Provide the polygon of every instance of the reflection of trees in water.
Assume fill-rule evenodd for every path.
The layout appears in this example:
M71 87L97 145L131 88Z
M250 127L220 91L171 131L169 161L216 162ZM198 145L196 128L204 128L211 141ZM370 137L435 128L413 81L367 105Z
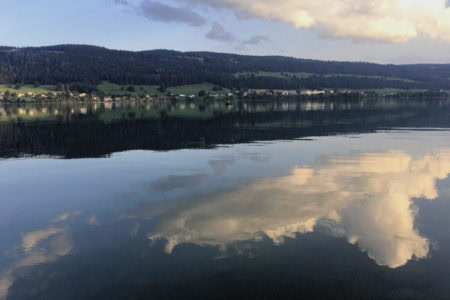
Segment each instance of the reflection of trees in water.
M50 155L66 157L92 157L108 155L114 152L137 149L164 150L186 148L208 148L220 144L244 143L261 140L276 140L344 133L355 133L370 132L380 128L406 126L411 127L448 127L450 108L446 102L433 101L429 102L407 102L403 101L394 101L351 102L345 101L315 103L311 102L239 102L231 107L219 102L201 104L189 103L150 103L144 104L128 103L60 104L12 106L5 107L2 116L17 116L21 117L0 124L0 155L4 157L24 155ZM43 117L42 121L37 122L36 116ZM52 119L44 118L52 115Z

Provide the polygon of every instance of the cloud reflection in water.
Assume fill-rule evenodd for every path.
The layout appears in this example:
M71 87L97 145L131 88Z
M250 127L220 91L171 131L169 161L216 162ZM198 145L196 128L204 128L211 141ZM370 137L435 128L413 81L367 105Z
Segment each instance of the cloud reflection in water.
M72 238L71 231L68 227L57 228L53 226L48 227L48 228L27 233L22 236L22 242L21 247L15 247L15 256L20 258L9 267L3 270L0 270L0 300L3 300L7 298L9 288L11 287L19 275L16 273L26 268L49 262L55 261L59 258L67 255L71 253L74 247ZM61 221L62 217L61 216L73 215L77 215L80 213L76 212L73 214L63 214L55 220Z
M334 235L346 237L350 243L356 244L380 265L396 268L406 264L411 259L428 257L430 242L418 232L414 225L416 216L418 212L412 201L413 198L433 199L437 197L436 180L445 179L450 172L450 149L442 149L431 154L414 157L401 151L392 151L380 153L370 153L323 158L312 167L296 167L289 176L262 179L216 195L169 205L152 209L148 216L161 218L161 222L158 228L147 235L152 240L164 239L168 241L166 251L171 252L175 246L181 243L193 243L201 245L224 246L237 241L257 240L266 235L276 243L282 243L285 237L295 237L296 234L310 232L317 226L326 226Z

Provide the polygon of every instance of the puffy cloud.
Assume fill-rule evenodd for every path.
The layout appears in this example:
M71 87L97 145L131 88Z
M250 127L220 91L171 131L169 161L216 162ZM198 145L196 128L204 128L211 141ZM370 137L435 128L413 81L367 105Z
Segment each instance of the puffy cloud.
M9 275L5 275L1 277L0 278L0 300L5 300L8 292L9 287L14 283L14 278L13 278Z
M216 22L214 22L210 30L206 35L207 39L223 42L238 42L242 45L257 45L263 42L271 41L270 40L270 38L266 36L260 35L254 36L246 40L241 40L236 38L233 34L229 32L220 24Z
M8 291L16 279L20 274L19 270L25 268L52 261L54 261L60 257L67 255L73 250L73 241L70 232L67 228L59 228L49 227L49 228L25 234L22 238L22 248L24 251L24 255L10 267L0 271L0 300L4 300L7 299ZM43 241L46 243L41 244Z
M79 215L83 212L79 211L74 211L76 212L67 213L67 212L60 215L54 219L53 220L52 222L59 222L66 221L71 218Z
M257 45L263 42L267 42L270 41L270 38L266 36L260 35L256 35L258 36L254 36L247 40L242 43L244 44L253 45Z
M393 42L404 42L419 35L450 41L450 10L445 0L380 0L376 1L356 0L317 0L313 1L307 0L250 0L246 1L236 0L183 0L190 3L219 7L226 7L235 11L239 16L286 22L292 24L298 28L315 29L323 36L338 38L365 39Z
M175 7L164 4L159 2L155 2L147 0L143 0L140 4L136 9L138 12L147 18L158 21L161 21L169 23L184 23L193 26L202 26L206 24L206 20L200 15L196 12L192 10L187 7Z
M187 6L173 6L162 3L158 1L143 0L136 6L125 0L112 0L116 5L130 6L140 15L152 20L170 23L182 23L197 27L203 26L207 24L207 20L194 10ZM262 42L271 40L269 37L261 35L254 36L246 40L239 40L231 33L227 31L222 25L217 22L213 22L210 31L205 36L209 39L224 42L240 42L245 45L256 45Z
M32 232L25 234L22 238L22 247L25 251L29 251L31 250L43 240L45 240L52 236L61 232L65 230L62 228L58 228L50 227L50 228L43 230Z
M11 256L18 259L12 265L0 271L0 300L6 300L8 295L8 291L18 277L23 276L22 270L25 268L48 262L54 261L63 256L70 254L74 247L70 229L68 227L62 228L57 228L52 225L47 228L27 233L22 235L22 242L21 247L12 247ZM76 210L75 212L62 214L52 220L52 223L57 222L62 222L66 221L70 218L78 216L82 213Z
M450 149L443 149L435 153L416 158L399 151L332 157L320 161L313 167L295 168L291 174L283 177L262 179L236 189L213 196L151 208L147 216L140 209L140 217L157 217L162 220L160 226L148 235L151 240L164 239L168 241L166 251L171 252L174 247L181 243L192 243L203 245L223 246L238 241L257 240L266 235L276 243L282 243L285 237L294 237L299 233L312 232L316 226L326 226L336 235L346 237L350 243L356 244L379 264L395 268L403 265L413 258L425 258L429 251L429 241L415 229L414 223L417 210L412 203L412 199L418 197L433 199L438 196L435 181L446 177L450 171Z
M211 29L206 35L207 38L213 40L224 42L231 42L236 41L236 39L232 33L226 31L223 26L216 22L215 21L212 25Z

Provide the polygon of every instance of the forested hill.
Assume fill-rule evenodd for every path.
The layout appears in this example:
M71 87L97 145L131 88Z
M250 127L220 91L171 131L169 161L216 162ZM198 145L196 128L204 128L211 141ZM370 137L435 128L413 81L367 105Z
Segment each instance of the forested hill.
M163 50L141 51L137 52L114 50L94 46L78 45L60 45L56 46L19 48L0 46L0 83L9 84L17 83L30 84L34 83L45 84L72 83L81 82L95 84L105 81L121 84L143 84L169 86L208 82L226 87L243 88L289 88L293 89L310 88L347 88L351 89L370 88L433 89L450 89L450 65L385 65L357 62L343 62L308 60L277 56L251 56L205 52L182 52Z

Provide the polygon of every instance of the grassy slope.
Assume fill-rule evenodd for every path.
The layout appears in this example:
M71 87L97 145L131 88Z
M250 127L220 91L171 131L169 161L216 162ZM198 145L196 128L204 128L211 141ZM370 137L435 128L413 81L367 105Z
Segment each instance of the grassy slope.
M41 94L46 93L50 91L54 91L55 87L54 85L44 85L37 87L32 86L34 85L22 85L20 89L16 89L13 87L9 87L9 85L1 84L0 85L0 92L4 92L8 90L12 93L16 93L18 94L31 92L35 94Z
M189 95L193 95L197 96L199 91L203 90L207 92L212 90L214 87L214 85L209 83L204 83L202 84L197 84L187 85L172 87L168 88L168 92L178 95L183 94L188 96Z
M122 85L119 85L107 82L103 82L102 84L98 85L98 89L108 95L135 95L133 96L142 95L155 95L160 96L165 95L168 93L163 93L159 90L159 86L153 85L134 85L135 89L135 92L130 92L126 90L126 86L123 86L125 90L121 90ZM197 96L199 91L204 90L207 92L213 89L215 85L208 83L201 84L196 84L171 87L168 88L167 92L177 95L183 94L188 96L193 95ZM10 85L0 84L0 92L4 92L8 90L12 93L23 94L30 92L37 94L43 94L55 90L55 85L42 85L38 87L34 87L33 85L24 85L19 89L10 88ZM252 73L248 72L246 73L238 73L234 76L252 76L249 74L253 74L256 76L279 77L286 77L285 74L289 76L295 75L299 77L303 76L303 78L313 75L309 73L290 73L282 72L278 73L266 72L254 72ZM390 93L401 92L404 90L396 89L362 89L366 91L372 91L380 93ZM327 76L352 76L354 75L336 74L324 75ZM402 80L404 79L392 78L384 78L388 80ZM383 78L381 77L371 76L370 78ZM359 78L364 76L355 76ZM416 91L423 91L421 90L413 90Z
M166 93L162 93L157 85L134 85L135 90L133 93L126 90L127 86L123 86L108 82L104 82L96 87L107 95L151 95L151 96L155 95L160 96L168 94ZM213 89L214 85L209 83L204 83L202 84L195 84L172 87L168 88L168 92L178 95L182 94L187 95L198 95L198 91L204 90L207 92ZM55 87L54 85L43 85L36 88L32 85L24 85L19 89L15 89L9 85L4 84L0 84L0 92L4 92L8 90L12 93L23 94L30 92L37 94L42 94L50 91L54 91Z
M197 97L199 91L204 90L208 92L213 89L214 85L209 83L187 85L172 87L168 88L166 93L162 93L157 85L134 85L135 92L130 92L126 90L127 86L123 86L116 84L107 82L103 82L103 83L97 86L99 90L103 92L108 95L146 95L155 95L159 96L168 94L167 92L177 95L183 94L188 96L189 95L196 95ZM120 90L122 86L125 90Z
M379 79L388 80L399 81L408 82L412 83L417 81L407 79L392 77L373 76L356 75L346 74L326 74L328 75L324 75L324 77L348 77L352 78L352 77L356 78L360 78Z
M288 78L293 76L297 76L299 78L307 78L316 75L320 74L297 72L298 73L292 72L242 72L240 73L235 73L234 76L238 78L242 76L243 77L247 77L251 76L262 77L284 78ZM416 81L400 78L391 77L373 76L354 75L348 74L327 74L322 76L329 78L330 77L345 77L366 78L375 79L394 80L408 82L414 82Z
M159 96L164 94L159 91L159 86L153 85L134 85L135 89L135 91L134 92L130 92L126 90L127 86L123 86L116 84L107 82L103 82L103 83L97 86L98 89L108 95L143 95L141 94L147 95L147 94L152 96L154 95L158 95ZM121 90L122 86L124 90Z

